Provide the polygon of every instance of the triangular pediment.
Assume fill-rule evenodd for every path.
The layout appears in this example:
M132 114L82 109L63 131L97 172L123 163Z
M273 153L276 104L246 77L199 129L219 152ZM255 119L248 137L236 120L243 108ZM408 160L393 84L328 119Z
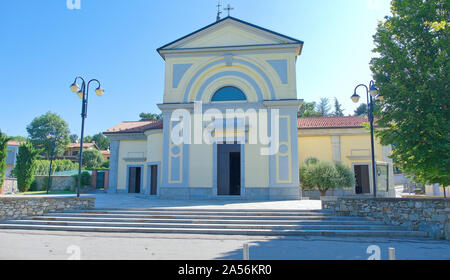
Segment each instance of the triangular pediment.
M303 44L303 42L299 40L277 33L232 17L227 17L177 40L158 49L158 51L169 50L196 49L212 48L229 47L233 47L267 45L294 44Z

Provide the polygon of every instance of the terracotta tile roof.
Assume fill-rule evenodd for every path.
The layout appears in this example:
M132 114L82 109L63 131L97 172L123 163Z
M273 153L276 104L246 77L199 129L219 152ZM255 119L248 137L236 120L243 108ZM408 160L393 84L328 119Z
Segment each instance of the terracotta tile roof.
M368 122L368 117L350 116L345 116L341 117L312 117L298 118L298 129L316 129L323 128L321 129L328 128L358 128L362 127L362 124Z
M351 116L346 116L342 117L316 117L298 118L298 129L331 128L358 128L362 127L362 123L368 122L367 117ZM142 133L148 130L157 129L163 129L163 123L162 119L157 121L129 121L123 122L109 129L104 132L105 134L124 133Z
M20 142L11 140L7 142L7 145L14 146L18 146L24 142Z
M89 143L84 142L83 144L83 148L89 148L96 147L98 150L98 148L95 143L94 141ZM80 143L71 143L67 146L70 148L78 148L80 145Z
M103 155L110 155L110 150L100 150L100 153Z
M155 121L129 121L123 122L109 129L104 132L105 134L124 133L142 133L146 131L147 130L158 129L162 129L163 127L163 121L161 120L157 120Z

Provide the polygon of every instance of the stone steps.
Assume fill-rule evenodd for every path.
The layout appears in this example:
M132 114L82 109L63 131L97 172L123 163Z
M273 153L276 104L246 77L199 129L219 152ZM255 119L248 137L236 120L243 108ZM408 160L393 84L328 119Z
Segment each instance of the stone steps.
M349 217L333 216L330 212L317 210L308 211L290 210L233 210L211 209L204 208L200 209L100 209L47 214L41 216L29 217L19 220L11 220L0 223L0 229L30 230L67 231L92 232L150 233L193 234L249 235L270 236L373 236L398 237L427 237L426 233L418 231L410 231L401 227L386 225L381 222L359 217Z
M365 224L347 225L337 224L333 225L327 224L322 224L308 225L296 223L288 224L281 224L283 225L269 223L263 224L256 224L234 223L224 224L219 222L215 223L200 223L196 222L184 223L156 223L134 222L115 222L81 221L75 221L61 220L57 221L41 220L16 220L9 223L18 225L22 224L41 225L79 226L102 227L133 227L156 228L200 228L223 229L271 229L308 230L321 229L344 230L348 229L375 230L398 230L398 227L381 224Z
M24 220L33 220L56 221L81 221L104 222L131 222L154 223L197 223L206 224L210 223L235 224L265 224L284 225L295 224L310 225L324 223L325 219L317 219L313 220L301 219L279 220L269 218L260 220L224 219L204 219L204 217L195 219L183 218L137 218L109 217L105 218L99 217L91 217L81 216L77 217L63 216L39 216L23 219ZM344 220L336 219L332 220L330 219L326 220L326 224L333 225L361 225L367 224L367 219L363 219L355 218L356 219ZM379 221L371 221L371 224L385 224Z

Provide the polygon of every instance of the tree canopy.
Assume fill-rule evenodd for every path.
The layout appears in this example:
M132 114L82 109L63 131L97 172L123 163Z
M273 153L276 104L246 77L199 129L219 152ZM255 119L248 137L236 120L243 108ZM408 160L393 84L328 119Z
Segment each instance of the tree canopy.
M326 98L320 98L320 100L318 104L316 106L316 112L318 112L320 116L328 116L331 109L330 103L328 98L324 97Z
M333 117L334 116L344 116L344 115L343 111L342 106L339 102L337 98L335 98L334 109Z
M38 148L42 149L42 150L48 160L50 156L53 138L52 133L55 132L57 137L55 149L55 155L59 156L63 154L66 147L70 142L69 136L70 132L68 125L58 114L47 112L47 113L38 117L34 118L32 122L26 128L33 145Z
M83 166L89 169L101 168L103 163L104 159L102 155L98 150L94 149L90 149L88 150L84 150L82 155L83 161Z
M374 39L375 47L374 52L378 54L371 62L371 69L384 100L380 105L378 124L384 128L377 132L383 145L394 144L394 150L392 156L394 162L405 172L414 176L416 181L424 183L438 183L445 186L450 185L450 132L449 116L450 112L449 71L450 64L448 54L450 44L449 37L450 27L448 21L448 12L450 8L450 2L446 0L392 0L392 16L387 16L383 22L379 23Z
M156 120L162 120L162 114L147 113L143 112L139 115L141 121Z
M320 191L321 196L325 196L327 191L333 189L347 187L353 187L355 183L354 175L350 168L338 162L334 162L320 161L315 158L309 158L302 165L299 171L300 177L300 184L304 190L312 190L316 189Z
M92 138L94 142L95 140L96 145L98 146L100 150L106 150L109 148L110 140L101 133L97 133L99 134L95 134Z
M368 107L366 103L361 103L354 112L354 116L367 116L368 114Z

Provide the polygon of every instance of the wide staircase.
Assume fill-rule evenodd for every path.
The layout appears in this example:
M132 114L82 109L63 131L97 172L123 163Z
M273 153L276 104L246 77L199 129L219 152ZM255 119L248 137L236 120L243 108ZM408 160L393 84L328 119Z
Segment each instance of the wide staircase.
M104 209L86 210L47 214L40 216L28 217L18 220L8 220L0 223L0 229L64 231L95 232L148 233L193 234L253 235L260 236L371 236L396 237L426 237L427 233L418 231L411 231L398 226L390 226L378 221L374 221L360 217L349 217L335 216L324 210L261 210L187 209L173 209Z

